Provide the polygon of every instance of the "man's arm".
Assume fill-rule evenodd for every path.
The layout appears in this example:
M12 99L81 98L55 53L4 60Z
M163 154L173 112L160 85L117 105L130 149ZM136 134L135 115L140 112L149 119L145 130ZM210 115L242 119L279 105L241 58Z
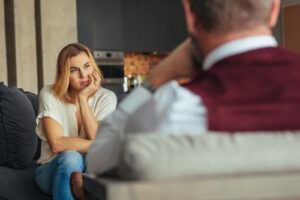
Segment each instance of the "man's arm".
M101 125L98 129L96 138L90 149L89 149L86 157L87 161L87 171L92 173L99 174L111 169L117 165L120 159L121 147L123 143L124 136L124 132L127 125L128 119L134 115L137 110L143 107L145 103L151 99L152 95L148 90L142 87L138 87L129 94L119 105L118 109L101 122Z
M163 60L155 67L149 71L148 79L151 84L156 88L160 87L160 86L169 81L181 78L192 77L196 76L199 72L199 66L196 66L195 55L196 53L191 41L189 38L184 41L175 49Z
M206 111L202 105L200 98L187 90L181 87L174 81L162 86L153 94L148 90L143 87L139 87L133 90L120 104L118 109L104 120L102 122L102 126L98 129L96 139L87 153L87 171L93 173L100 174L116 167L119 163L124 139L126 134L137 134L143 132L155 132L161 134L198 134L203 132L207 129L206 124Z

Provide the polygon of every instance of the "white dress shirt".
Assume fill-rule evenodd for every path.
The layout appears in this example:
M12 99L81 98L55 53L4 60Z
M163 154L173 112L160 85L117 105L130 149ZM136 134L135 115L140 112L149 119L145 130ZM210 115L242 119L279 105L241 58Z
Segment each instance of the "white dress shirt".
M88 152L87 157L87 170L92 173L99 174L104 172L112 168L117 165L119 160L122 142L125 134L134 134L144 132L154 132L162 134L200 134L207 131L207 122L206 109L202 102L201 97L194 94L185 88L181 87L177 82L171 81L160 87L153 95L146 88L139 87L132 91L120 104L117 110L105 120L101 123L96 140ZM248 51L266 47L273 47L277 45L276 40L271 36L264 36L259 36L249 37L229 42L219 47L213 51L204 59L203 66L204 70L208 70L216 63L222 59Z

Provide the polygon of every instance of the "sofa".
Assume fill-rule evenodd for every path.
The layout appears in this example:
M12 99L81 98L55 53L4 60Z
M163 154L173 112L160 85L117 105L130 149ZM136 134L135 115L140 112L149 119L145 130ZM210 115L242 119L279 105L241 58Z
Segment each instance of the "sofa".
M38 95L33 93L24 91L15 87L9 87L2 82L0 84L0 180L0 199L13 200L49 200L53 198L46 194L39 189L34 180L34 170L38 167L37 160L40 155L40 141L35 132L36 123L35 119L38 113L39 100ZM120 86L116 87L105 87L112 90L116 93L119 102L122 98L126 95L120 90Z
M18 89L14 87L9 87L2 83L0 83L0 179L1 177L0 186L0 199L11 200L31 200L35 199L40 200L48 200L52 199L50 196L42 192L35 183L34 178L34 172L38 165L37 160L40 154L40 142L35 133L35 127L36 123L35 120L38 110L38 95Z
M263 200L293 200L300 199L300 132L285 131L287 132L269 132L229 133L211 132L198 135L162 135L158 133L138 133L126 135L122 148L119 164L113 173L109 173L104 175L84 174L84 188L87 199L126 200L166 200L170 199L175 200ZM37 166L36 161L40 153L40 143L34 131L38 105L38 99L37 95L12 87L8 87L1 83L0 85L0 199L13 200L33 199L44 200L52 198L38 189L34 181L34 172Z
M210 132L199 135L162 135L158 133L139 133L126 135L122 148L119 163L116 169L110 173L102 175L85 174L83 183L86 199L127 200L232 200L293 200L300 199L300 131L265 132L240 132L232 133Z

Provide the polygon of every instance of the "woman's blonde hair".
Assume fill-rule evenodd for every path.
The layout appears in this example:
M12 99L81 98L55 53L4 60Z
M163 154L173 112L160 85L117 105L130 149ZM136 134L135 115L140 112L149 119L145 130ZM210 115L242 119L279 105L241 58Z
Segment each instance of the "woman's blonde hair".
M64 102L67 103L71 103L71 100L69 90L70 67L70 62L71 58L80 54L80 53L84 53L88 56L91 65L94 69L99 75L101 80L100 79L100 83L103 79L103 76L94 59L90 51L87 47L82 44L78 43L73 43L64 47L60 52L57 59L56 72L56 79L53 88L54 95Z

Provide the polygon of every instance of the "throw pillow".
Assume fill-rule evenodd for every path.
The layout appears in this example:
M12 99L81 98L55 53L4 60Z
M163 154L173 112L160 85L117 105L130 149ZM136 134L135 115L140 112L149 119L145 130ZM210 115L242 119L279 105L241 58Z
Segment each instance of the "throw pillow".
M31 103L24 93L18 89L13 87L8 87L1 83L0 84L0 164L5 166L17 169L25 168L31 165L36 152L37 144L37 138L35 132L35 126L36 126L34 109Z

